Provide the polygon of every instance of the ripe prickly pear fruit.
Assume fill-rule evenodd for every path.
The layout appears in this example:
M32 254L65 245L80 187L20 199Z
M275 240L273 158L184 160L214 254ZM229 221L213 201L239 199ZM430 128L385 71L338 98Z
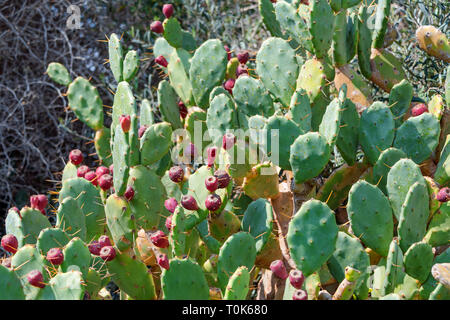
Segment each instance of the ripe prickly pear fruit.
M301 289L304 282L305 278L302 272L301 271L296 269L292 269L289 274L289 279L292 286L297 289Z
M171 231L172 227L172 219L173 215L171 215L167 217L165 221L165 225L169 232Z
M131 116L129 115L121 115L119 118L119 122L124 133L125 133L129 132L131 124Z
M248 75L248 70L247 66L243 65L238 65L237 69L236 70L236 76L238 77L245 74Z
M227 57L228 61L231 60L231 51L228 45L224 45L224 48L227 53Z
M228 186L231 179L230 175L224 170L217 170L214 172L214 176L218 179L218 189L225 188Z
M174 213L175 210L178 204L177 200L173 197L166 200L165 199L164 205L165 207L169 212Z
M101 189L105 191L109 190L112 187L113 183L113 178L112 176L108 174L104 174L98 179L98 183Z
M441 189L437 192L436 199L440 202L446 202L450 200L450 188L446 187L445 187Z
M194 144L193 143L189 143L187 147L184 150L184 156L191 160L189 161L194 161L194 160L197 156L197 150Z
M97 176L94 171L88 171L84 176L85 179L89 181L95 186L99 185L98 184L98 180Z
M223 136L222 143L222 148L224 148L226 150L231 149L229 148L233 147L236 142L236 138L234 134L229 132Z
M1 245L4 249L4 250L13 254L17 252L18 245L18 241L16 237L15 236L11 234L6 234L8 235L3 236L1 240Z
M162 254L162 253L157 256L157 262L159 266L167 270L169 270L169 260L166 254Z
M70 162L75 165L79 165L83 160L83 156L81 151L78 149L73 149L69 154L69 158Z
M138 131L138 134L139 138L143 138L142 137L147 129L148 129L148 126L144 125L145 126L141 126Z
M95 172L98 178L99 178L103 175L105 174L109 174L110 172L108 168L104 166L101 166L97 167L97 168Z
M170 168L169 173L169 177L173 182L178 183L182 182L184 177L184 170L179 166L174 166Z
M30 285L34 286L35 287L41 288L41 289L45 287L45 283L43 281L43 277L42 273L38 270L31 270L27 275L27 279Z
M198 206L196 201L192 195L184 195L181 199L181 204L185 209L194 211L198 210Z
M64 260L64 256L62 250L59 248L51 248L47 253L46 258L48 261L54 265L58 265L62 264Z
M110 174L113 175L113 172L114 166L112 163L109 167Z
M284 280L289 277L285 266L282 260L274 260L270 265L270 269L277 277L282 279Z
M151 31L156 33L158 34L162 34L164 31L163 25L162 25L161 21L155 21L151 23L150 27Z
M127 188L124 194L124 198L125 197L127 201L132 201L132 200L134 197L135 192L133 188L131 187L133 186L127 186Z
M168 62L167 61L164 57L164 56L161 55L155 58L155 63L156 63L161 66L166 68L168 66Z
M159 230L152 234L150 238L153 244L157 247L162 248L166 248L169 246L169 242L167 237L164 233L163 231Z
M174 12L174 8L173 8L172 4L164 4L162 10L163 13L168 20L171 16L172 16Z
M215 176L211 176L205 179L205 185L208 191L212 192L212 193L216 191L218 187L218 180Z
M231 95L235 84L235 79L231 79L233 78L229 79L225 82L223 86L224 86L224 90L225 88Z
M207 149L207 165L208 167L212 167L214 164L217 152L217 147L211 147Z
M85 174L90 171L89 167L85 165L83 165L77 168L77 177L84 178Z
M420 115L426 112L428 112L428 108L425 104L421 103L416 105L411 109L411 113L413 117L419 116Z
M248 62L249 58L249 52L245 50L240 52L237 55L237 59L238 59L240 63L245 65Z
M99 237L98 242L101 248L105 247L106 246L112 246L111 242L108 236L107 235L103 235Z
M179 103L178 101L178 104L180 115L182 119L185 119L188 113L187 107L185 105L181 100Z
M213 212L217 211L220 207L222 203L220 196L216 194L209 194L206 199L205 201L205 205L208 210L212 212Z
M34 195L30 197L30 203L32 208L39 210L44 213L46 212L44 211L48 203L48 199L46 195L40 194L38 195Z
M99 256L100 254L101 248L102 248L99 242L95 240L88 245L88 246L90 253L94 255Z
M104 246L100 251L100 258L104 260L105 261L111 261L115 258L116 254L116 253L115 249L111 246L110 245L108 246Z
M306 291L300 289L295 291L292 298L294 299L292 300L308 300L308 296L306 292Z

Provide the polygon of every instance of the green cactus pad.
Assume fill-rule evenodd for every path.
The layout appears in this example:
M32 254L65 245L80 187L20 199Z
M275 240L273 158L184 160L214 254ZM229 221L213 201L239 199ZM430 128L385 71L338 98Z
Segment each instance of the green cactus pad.
M180 24L177 19L172 17L173 18L165 19L163 23L164 31L163 35L164 37L171 46L177 48L181 47L183 43L183 39L182 30Z
M267 136L267 144L264 146L265 152L270 158L274 164L279 166L284 169L290 170L291 166L289 162L291 146L298 137L303 133L297 124L293 121L281 116L274 115L268 119L264 129ZM278 150L274 149L278 146Z
M289 111L287 115L287 119L288 118L295 122L304 133L311 131L311 125L312 113L310 101L308 96L305 90L301 89L296 90L292 96Z
M258 6L261 17L262 15L263 22L266 27L269 31L272 36L277 37L282 37L283 34L281 30L281 27L276 17L275 10L271 1L272 0L258 0Z
M257 255L261 252L268 241L273 229L273 209L269 201L263 199L259 199L254 201L248 206L243 218L242 223L242 230L248 232L255 238Z
M398 230L399 244L403 252L406 252L412 244L421 240L424 236L426 232L426 227L429 214L429 198L427 185L420 182L415 182L410 188L403 204L402 207L399 219Z
M310 10L310 20L308 21L308 25L309 31L312 37L311 40L313 45L315 56L320 59L326 56L331 46L332 41L335 17L331 8L327 0L316 0L311 2Z
M224 300L245 300L249 290L250 274L246 266L240 266L234 273L230 278L224 295Z
M153 114L151 105L149 100L147 99L143 99L140 106L139 120L141 126L149 126L153 124L154 122L154 116Z
M253 268L256 257L256 246L255 241L252 235L246 232L238 232L228 238L220 249L217 267L217 271L219 284L222 291L224 293L230 277L234 274L239 267L244 266L248 268L249 270Z
M362 148L367 158L371 164L375 164L378 159L381 152L391 146L395 135L394 129L395 127L394 118L389 108L384 104L380 102L376 102L362 113L359 132L359 140Z
M243 186L243 190L245 194L254 200L261 198L275 198L279 193L279 186L277 170L271 163L267 162L265 163L259 164L252 168L251 172L248 174L244 180Z
M306 277L310 275L321 267L331 256L335 249L338 230L333 213L325 203L314 199L303 203L300 209L294 216L290 223L286 239L288 244L291 256L299 270L301 270Z
M256 57L256 70L264 85L285 107L289 107L290 101L295 89L294 85L299 73L299 68L294 49L291 48L288 42L280 38L270 38L264 41Z
M63 170L63 172L61 180L63 182L68 179L77 177L77 166L76 166L69 161L65 166Z
M321 136L325 138L328 144L332 147L336 141L340 130L342 113L341 114L342 107L342 103L340 99L336 98L328 105L326 110L323 116L322 121L319 127L319 132Z
M81 77L77 77L68 87L67 95L70 107L79 119L94 130L100 130L103 126L103 103L96 88L85 79Z
M348 48L347 37L347 10L343 10L336 13L335 18L335 22L334 26L332 43L333 61L335 66L339 67L348 63L347 52Z
M50 249L55 248L62 248L69 242L70 238L64 231L58 228L46 228L41 231L39 235L38 239L36 243L36 248L41 255L45 256Z
M412 244L406 252L405 251L404 260L405 272L412 277L418 280L422 283L425 282L430 273L431 268L433 264L434 255L433 252L432 247L428 244L421 242Z
M111 34L108 42L109 56L109 61L111 70L115 79L118 83L123 80L123 50L119 38L115 33Z
M235 79L237 78L236 73L237 68L239 65L240 64L238 59L235 57L233 58L232 58L228 61L227 66L225 79Z
M69 196L61 202L56 214L57 216L56 227L63 229L69 238L76 236L82 239L82 240L86 240L86 219L76 200Z
M394 164L388 173L387 186L388 195L395 217L399 220L402 206L412 185L417 182L419 182L425 186L426 184L419 167L410 159L401 159Z
M186 105L192 105L194 102L192 96L193 91L191 82L189 79L189 67L190 69L189 61L191 57L189 53L182 49L177 49L172 52L167 60L168 64L167 70L172 87L181 99Z
M178 98L174 90L169 83L165 79L159 83L158 88L158 98L159 108L161 112L162 118L165 121L171 124L173 129L181 128L182 126L180 118L180 114L178 104Z
M84 278L88 273L91 262L91 254L86 244L79 238L75 237L66 245L63 251L64 256L64 260L61 266L62 272L67 272L71 270L77 270L83 274Z
M68 70L62 64L55 62L51 62L48 66L46 71L50 78L57 83L62 85L67 86L72 82L72 79L70 75Z
M155 290L155 285L151 273L149 273L145 264L138 259L131 257L126 253L117 253L116 257L111 261L107 262L108 270L112 276L112 280L116 283L119 288L131 298L137 300L154 300L157 298Z
M28 244L25 245L16 252L12 258L11 263L11 267L22 284L23 293L24 293L27 300L32 300L37 298L40 294L41 289L30 285L27 279L27 274L33 270L37 270L41 272L43 276L43 282L47 284L48 278L48 274L45 268L45 262L43 257L39 253L34 246Z
M408 110L409 110L413 95L413 88L411 84L405 79L399 83L393 86L389 96L389 106L394 117L396 125L398 128L403 121L403 117Z
M219 94L218 96L214 97L207 111L206 123L208 128L209 135L214 143L219 146L222 142L222 137L227 131L227 129L233 129L237 127L237 115L235 111L235 107L233 102L227 95L223 94Z
M59 273L49 281L49 285L43 290L42 297L46 300L52 299L57 300L83 300L85 291L84 281L80 272L74 270L64 273Z
M139 68L139 58L138 54L135 50L131 50L127 52L123 61L123 80L129 82L133 80L137 73Z
M25 296L23 291L21 282L19 278L14 271L7 268L0 264L0 300L25 300Z
M400 126L397 131L394 143L394 147L403 150L412 160L418 164L429 158L436 148L439 142L440 130L440 125L438 120L434 116L429 113L425 113L416 117L411 117Z
M375 19L375 24L373 32L373 48L380 49L384 47L384 39L386 34L389 17L390 14L391 0L380 0L377 4Z
M170 124L166 122L160 122L152 125L146 130L144 134L141 138L141 165L149 165L156 162L162 158L168 153L172 144L172 128Z
M429 112L433 115L439 120L441 120L446 108L442 96L438 94L437 94L433 96L433 98L429 101L428 106Z
M371 62L370 62L372 71L370 80L387 92L391 91L394 85L401 82L402 80L407 78L407 77L403 69L401 61L397 59L394 55L386 50L379 50L373 49L371 55Z
M388 148L381 153L378 159L373 168L373 181L382 192L387 195L387 191L386 187L388 174L393 165L398 161L403 158L407 158L407 155L401 150L394 148Z
M133 198L130 202L130 209L134 216L136 225L137 227L141 227L148 230L157 228L163 210L164 202L166 195L164 186L161 182L159 177L155 173L144 166L135 166L130 169L128 184L133 187L135 194Z
M132 245L136 235L136 222L132 211L127 201L119 196L113 194L107 198L105 207L106 221L114 242L117 247L120 251L126 250Z
M105 229L105 215L103 206L99 191L92 183L83 178L75 178L65 181L59 195L59 202L62 203L65 198L70 197L76 200L80 209L86 218L85 222L86 228L86 241L89 242L93 239L104 233Z
M446 203L441 204L439 211L435 212L428 226L427 232L423 240L434 247L442 245L447 245L450 237L450 206L447 201Z
M312 38L307 25L306 21L298 14L298 10L291 4L285 1L278 1L275 5L275 10L276 18L281 27L288 32L293 39L300 44L300 46L310 52L313 52L313 47L311 39Z
M20 247L26 244L35 244L41 231L46 228L50 228L51 225L46 216L44 216L41 212L34 209L28 207L24 207L20 212L20 216L15 210L9 210L5 222L6 234L13 234L17 238L19 246Z
M386 269L385 278L382 286L381 293L382 296L393 293L396 287L403 282L405 275L403 263L403 254L398 244L398 240L394 239L391 243L389 248L389 252L386 261Z
M112 156L110 140L111 140L111 132L109 128L104 127L101 129L96 131L94 142L96 152L100 160L102 165L109 166L112 164Z
M119 120L120 116L124 115L128 115L132 116L137 114L137 110L136 103L134 96L129 83L125 81L123 81L118 84L114 97L111 128L112 132L112 137L114 137L116 128L119 124Z
M130 159L130 153L131 149L128 140L128 134L123 132L119 124L115 131L112 156L114 165L114 173L113 178L115 193L119 195L123 195L127 187L126 183L129 175Z
M326 139L316 132L311 132L300 136L294 141L291 147L290 158L290 162L296 183L298 184L315 177L324 169L329 160L331 152L330 147L326 141Z
M341 116L340 127L336 142L336 145L341 155L349 166L355 164L358 147L358 136L359 132L360 118L355 105L351 100L345 99L342 105L341 110Z
M372 16L368 6L362 5L359 10L358 18L357 22L358 36L358 46L357 44L358 61L359 67L364 77L370 79L372 75L371 65L370 61L372 40L372 33L370 29L370 23Z
M392 210L389 201L381 191L375 186L363 180L361 180L353 185L349 193L349 198L347 206L347 210L353 231L356 237L360 238L365 245L369 247L382 256L387 256L390 243L392 240L394 225L392 217Z
M163 56L168 62L170 60L169 59L173 52L175 52L175 48L172 47L163 36L156 39L156 40L153 47L153 53L155 57ZM164 70L166 70L166 68L162 67L160 67Z
M249 117L256 115L261 115L265 117L268 117L274 114L273 102L267 90L261 81L248 76L240 76L237 80L233 89L233 94L237 107L238 112L242 113Z
M359 299L366 299L368 292L366 281L369 276L367 269L369 267L370 263L369 255L365 252L363 247L357 238L353 238L345 233L343 232L338 232L336 243L336 249L328 261L327 264L331 273L335 279L340 282L347 278L346 267L350 267L359 270L361 273L356 281L355 288L355 292Z
M201 268L197 263L190 259L180 259L176 258L171 260L169 270L164 270L161 279L161 283L163 295L163 299L168 300L205 300L209 299L209 289L208 284Z
M192 92L195 100L198 106L204 109L208 107L209 94L214 87L221 84L225 77L227 62L227 53L224 48L222 42L216 39L211 39L202 44L196 51L191 61L191 66L189 73L192 85Z

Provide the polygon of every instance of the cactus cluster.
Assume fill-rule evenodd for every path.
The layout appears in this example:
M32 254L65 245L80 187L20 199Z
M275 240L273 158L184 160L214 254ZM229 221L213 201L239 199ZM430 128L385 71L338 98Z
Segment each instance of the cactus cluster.
M73 149L65 166L53 210L49 209L47 195L31 196L29 206L9 209L6 219L6 234L0 243L7 253L0 267L0 299L112 299L106 287L112 280L120 289L120 299L181 299L198 300L283 299L287 300L410 299L450 299L450 182L449 79L446 83L446 97L436 96L427 103L412 105L414 93L398 58L389 52L393 30L389 18L391 1L341 0L279 1L259 0L260 14L272 36L263 42L259 52L233 51L216 38L198 45L191 33L182 29L171 5L163 6L164 22L153 21L150 30L159 35L153 48L154 62L163 75L157 89L158 105L154 108L148 100L137 101L130 85L139 70L139 54L132 50L125 53L117 34L108 38L110 68L117 83L109 128L105 123L102 99L90 81L79 76L73 80L65 66L55 62L48 65L47 76L66 88L68 101L77 118L95 131L95 148L100 164L96 169L85 166L82 152ZM420 47L431 55L448 62L449 49L446 37L427 25L416 31ZM389 94L389 101L372 101L370 82ZM56 223L49 222L52 210L56 215Z

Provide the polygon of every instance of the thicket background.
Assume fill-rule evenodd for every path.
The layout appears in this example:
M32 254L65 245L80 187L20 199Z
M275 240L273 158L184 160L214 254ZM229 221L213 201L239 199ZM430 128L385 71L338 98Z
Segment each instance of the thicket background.
M81 76L92 79L92 83L97 87L105 105L112 105L112 94L110 90L115 90L115 83L105 61L107 57L107 43L100 41L113 32L123 35L122 43L126 49L136 49L143 59L137 79L133 85L137 99L147 98L156 103L154 86L159 82L157 71L153 67L151 48L156 36L150 33L149 26L154 19L163 19L161 9L164 2L147 0L86 0L82 1L52 0L0 0L0 224L2 229L7 208L14 206L23 207L31 194L47 193L49 189L53 189L71 149L79 148L87 155L95 152L91 142L94 132L75 119L74 113L67 110L67 100L63 95L66 89L52 82L45 73L48 64L53 61L63 63L74 77ZM175 14L184 28L192 31L199 43L211 38L219 38L234 50L247 49L255 54L262 41L269 36L262 23L257 6L257 0L224 0L220 1L194 0L174 0ZM440 92L446 66L425 55L416 45L415 31L421 24L431 24L439 28L448 35L449 31L450 1L420 0L394 1L392 20L400 36L390 50L403 59L408 76L416 90L415 94L425 99ZM80 29L72 30L65 26L70 15L66 10L71 4L80 7ZM93 165L94 156L87 163Z

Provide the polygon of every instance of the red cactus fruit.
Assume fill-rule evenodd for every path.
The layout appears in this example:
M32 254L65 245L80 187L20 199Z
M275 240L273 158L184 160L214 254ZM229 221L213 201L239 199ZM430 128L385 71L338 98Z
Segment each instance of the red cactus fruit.
M155 21L151 23L150 27L151 31L156 33L158 34L162 34L164 32L163 23L162 25L161 21Z
M220 196L216 194L209 194L206 199L205 201L205 205L208 210L212 212L218 211L222 203Z
M48 261L54 265L58 265L62 264L64 260L64 256L62 250L59 248L51 248L47 253L46 258Z
M274 260L270 265L270 270L279 278L284 280L289 277L285 266L282 260Z
M181 204L185 209L194 211L198 210L198 206L196 201L192 195L184 195L181 199Z
M155 63L156 63L161 66L166 68L168 65L168 63L164 56L161 55L155 58Z
M419 116L420 115L426 112L428 112L428 108L425 104L421 103L416 105L411 109L411 113L413 117Z
M40 195L34 195L30 197L30 203L32 208L39 210L42 212L46 207L48 203L48 199L46 195L42 194L38 194Z
M300 290L296 290L293 295L292 299L295 300L308 300L308 296L306 292L306 291L299 289Z
M27 275L27 279L30 285L34 286L35 287L41 288L41 289L45 287L45 283L44 282L42 273L38 270L31 270Z
M237 54L237 58L241 64L246 64L248 62L249 58L249 52L245 50L243 51L242 51Z
M105 261L111 261L116 257L116 253L115 249L111 246L104 246L100 251L100 258L104 260Z
M218 186L218 181L217 177L213 176L212 176L205 178L205 185L208 191L213 192L215 192L217 190Z
M169 241L167 237L163 231L159 230L152 234L150 238L152 242L156 247L163 248L167 248L169 245Z
M176 199L172 197L173 198L166 199L164 203L165 208L169 211L169 212L174 213L175 210L178 204L177 200Z
M113 175L113 172L114 166L112 163L109 167L110 174Z
M90 253L94 255L98 256L100 255L100 251L102 247L101 246L98 241L94 240L88 246Z
M138 134L139 138L143 138L142 137L148 128L148 126L144 125L145 126L141 126L138 131Z
M172 227L172 221L173 215L171 215L167 217L165 221L165 225L169 232L171 231Z
M98 242L101 248L105 247L106 246L112 246L111 242L108 236L107 235L103 235L99 237Z
M229 148L233 147L236 142L236 138L234 134L230 132L228 132L223 136L222 143L222 148L224 148L226 150L231 149Z
M84 176L85 179L89 181L95 186L99 185L98 184L98 180L97 176L94 171L88 171Z
M227 57L228 61L231 60L231 51L228 45L224 45L224 49L225 49L227 53Z
M450 200L450 188L446 187L444 187L439 190L436 196L436 199L440 202L446 202Z
M178 183L182 182L184 177L184 170L179 166L174 166L169 169L169 177L173 182Z
M225 85L223 85L226 90L231 94L235 84L235 79L229 79L223 84Z
M79 165L83 160L83 156L81 151L78 149L73 149L69 154L69 159L71 163L75 165Z
M131 187L133 186L127 186L126 190L124 194L124 196L127 200L128 201L132 201L133 197L134 199L135 192L133 188Z
M103 175L106 174L110 174L110 172L109 168L108 168L104 166L101 166L97 167L95 172L98 178L99 178Z
M178 105L181 118L184 119L187 117L188 111L187 107L185 105L181 100L179 103L178 101Z
M228 186L231 179L230 175L224 170L217 170L214 172L214 176L217 177L219 185L218 186L219 189L224 188L225 188Z
M17 252L18 245L18 241L16 237L15 236L11 234L6 234L8 235L3 236L1 240L1 245L4 249L4 250L13 254Z
M302 272L301 271L296 269L292 269L289 274L289 279L292 286L297 289L301 289L304 282L305 278Z
M243 65L239 64L236 70L236 76L239 77L242 75L248 75L248 70L247 66Z
M83 165L77 168L77 177L83 178L84 177L86 173L90 171L89 167L85 165Z
M172 4L164 4L162 10L163 13L168 20L171 16L172 16L174 12L174 8L173 8Z
M130 115L121 115L119 118L119 122L124 133L125 133L129 132L131 124L131 119Z
M159 266L167 270L169 270L170 265L169 264L169 260L166 254L159 254L157 257L157 262Z
M112 176L108 174L104 174L98 179L98 183L101 189L105 191L109 190L112 187L113 183L113 178Z

